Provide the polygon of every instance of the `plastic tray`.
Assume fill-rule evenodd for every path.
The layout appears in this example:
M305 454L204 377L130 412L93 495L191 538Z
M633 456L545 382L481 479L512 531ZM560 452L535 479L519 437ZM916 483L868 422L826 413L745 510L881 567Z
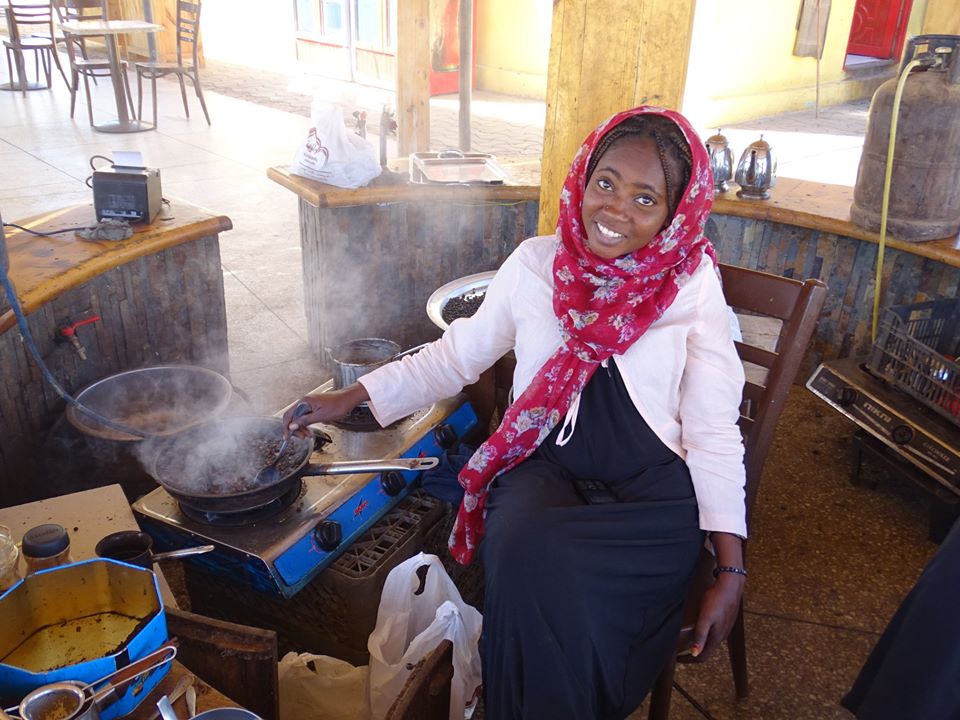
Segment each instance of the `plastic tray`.
M884 310L877 336L867 364L875 372L940 415L960 426L960 366L956 362L960 344L958 314L960 310L960 299L948 299L891 307Z

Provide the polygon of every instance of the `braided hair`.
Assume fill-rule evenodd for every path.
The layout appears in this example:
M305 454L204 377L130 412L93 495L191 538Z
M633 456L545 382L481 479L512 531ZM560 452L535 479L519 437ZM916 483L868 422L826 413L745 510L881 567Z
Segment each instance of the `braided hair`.
M657 148L666 183L666 196L668 208L668 223L672 218L690 180L693 161L690 148L679 127L669 118L653 115L638 115L625 120L603 136L592 153L587 166L587 181L588 183L600 159L613 144L625 137L645 137L653 140Z

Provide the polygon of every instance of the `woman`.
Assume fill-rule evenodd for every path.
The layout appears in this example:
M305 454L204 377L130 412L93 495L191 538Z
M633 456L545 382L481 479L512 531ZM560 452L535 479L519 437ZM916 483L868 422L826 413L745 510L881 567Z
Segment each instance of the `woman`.
M383 426L437 399L453 395L509 350L515 350L514 401L496 433L476 451L458 478L465 491L449 546L457 561L468 563L479 546L486 579L482 648L486 711L489 718L623 718L640 705L677 640L683 602L706 531L722 572L704 600L690 652L710 652L730 631L744 585L741 540L745 535L742 447L737 421L743 381L710 243L702 234L714 193L706 149L682 115L643 106L614 116L589 136L575 158L563 189L557 235L528 239L508 258L489 286L483 303L473 318L456 320L440 340L413 356L381 368L342 391L305 398L313 409L298 425L335 419L366 399Z

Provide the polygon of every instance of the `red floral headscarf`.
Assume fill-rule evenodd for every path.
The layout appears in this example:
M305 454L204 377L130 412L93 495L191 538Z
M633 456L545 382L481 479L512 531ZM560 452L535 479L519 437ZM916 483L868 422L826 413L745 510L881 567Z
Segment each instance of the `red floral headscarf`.
M602 361L625 352L673 302L680 288L700 265L704 252L716 263L715 251L703 232L713 200L713 178L705 147L686 119L674 111L653 107L641 107L617 114L603 123L587 137L574 159L562 190L557 231L559 242L553 265L553 303L564 343L545 363L526 389L507 410L497 431L480 446L458 477L465 492L449 542L451 553L458 562L469 565L482 537L486 498L490 486L497 475L514 467L530 455L556 426ZM591 156L604 136L621 123L640 114L667 117L679 127L690 148L692 159L690 179L670 222L649 244L627 255L612 259L599 258L587 249L581 210Z

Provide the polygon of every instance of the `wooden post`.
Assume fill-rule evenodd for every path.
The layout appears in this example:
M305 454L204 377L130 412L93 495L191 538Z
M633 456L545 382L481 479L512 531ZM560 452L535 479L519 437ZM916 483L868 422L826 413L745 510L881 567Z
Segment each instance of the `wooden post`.
M573 157L584 138L601 121L618 111L643 104L652 104L677 109L681 104L687 66L695 0L555 0L548 70L547 103L541 181L539 232L546 234L555 231L560 191Z
M398 152L402 158L414 152L423 152L429 150L430 130L429 105L429 81L428 76L430 65L429 30L429 0L403 0L397 3L397 94Z

